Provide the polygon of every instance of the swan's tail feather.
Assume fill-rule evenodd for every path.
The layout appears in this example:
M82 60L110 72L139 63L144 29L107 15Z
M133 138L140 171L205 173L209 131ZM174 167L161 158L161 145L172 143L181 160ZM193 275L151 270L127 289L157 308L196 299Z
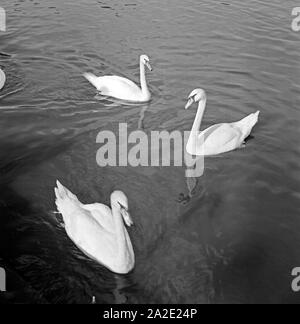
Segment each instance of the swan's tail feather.
M257 124L260 112L261 111L256 111L258 112L249 115L239 122L238 123L238 124L242 131L245 139L249 136L254 126Z
M251 131L252 129L258 122L259 117L260 113L260 111L255 112L257 113L253 113L251 119L250 123Z
M94 74L90 73L84 73L83 75L97 90L101 90L99 88L98 80L98 76L97 78Z
M77 197L60 183L61 182L57 181L57 187L54 188L55 196L56 196L56 200L55 202L58 210L63 216L64 217L66 215L70 215L74 210L79 209L77 208L81 206L81 204Z

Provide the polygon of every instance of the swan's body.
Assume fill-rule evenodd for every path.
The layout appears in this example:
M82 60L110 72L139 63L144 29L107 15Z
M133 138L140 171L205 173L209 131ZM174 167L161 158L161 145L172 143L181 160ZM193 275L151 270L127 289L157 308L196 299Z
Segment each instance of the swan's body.
M205 91L201 89L198 89L193 91L189 97L189 100L186 106L187 110L194 102L199 102L198 110L186 148L187 152L192 155L207 156L216 155L234 150L242 146L245 140L250 134L253 128L258 121L259 111L246 117L240 121L232 123L225 123L214 125L203 131L200 131L201 124L206 106L206 96Z
M101 93L101 95L119 99L126 101L135 102L147 102L151 100L151 95L147 85L146 77L145 72L145 67L146 65L151 72L152 70L149 59L146 55L140 56L140 74L141 88L130 80L122 77L116 76L109 76L97 77L91 73L85 73L84 76L90 83L94 85L97 90Z
M76 196L58 182L55 189L57 210L62 214L67 234L77 247L88 256L106 267L112 271L119 274L127 274L134 268L135 262L135 258L132 244L124 223L128 226L134 225L128 212L128 202L126 196L121 191L115 191L111 196L111 209L105 205L101 204L84 205L78 200Z
M4 86L6 81L6 77L4 72L0 69L0 91Z

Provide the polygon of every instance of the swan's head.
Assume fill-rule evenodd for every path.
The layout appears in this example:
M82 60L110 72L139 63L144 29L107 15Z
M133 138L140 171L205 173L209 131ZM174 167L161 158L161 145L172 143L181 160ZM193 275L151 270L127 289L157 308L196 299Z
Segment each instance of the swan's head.
M150 71L153 71L152 66L151 66L149 57L146 55L142 55L140 58L141 63L145 65Z
M112 204L113 205L119 210L127 226L129 227L133 225L133 222L129 212L128 200L125 194L121 191L114 191L111 196L111 200Z
M185 107L185 109L186 109L190 108L193 104L199 102L203 100L206 100L206 94L204 90L202 89L196 89L192 91L188 98L188 101Z

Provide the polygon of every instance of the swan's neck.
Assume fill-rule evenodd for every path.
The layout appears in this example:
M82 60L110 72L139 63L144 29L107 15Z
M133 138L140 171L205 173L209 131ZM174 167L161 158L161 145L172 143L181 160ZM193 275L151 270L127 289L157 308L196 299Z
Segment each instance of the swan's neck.
M120 209L116 204L117 203L112 202L111 204L112 208L112 213L115 231L116 238L116 242L118 247L119 254L121 255L122 253L126 247L127 243L126 238L126 229L124 223L123 218L121 214ZM120 256L116 257L120 258Z
M141 88L143 95L147 96L151 95L150 94L147 83L146 79L146 75L145 66L143 62L140 62L140 76Z
M192 134L195 135L199 135L200 131L200 129L204 114L206 106L206 99L204 99L199 102L199 103L197 112L192 129Z
M189 154L197 154L199 148L203 147L203 139L200 135L200 130L201 124L205 110L206 104L206 99L204 99L199 102L197 113L194 122L188 141L187 145L187 149Z

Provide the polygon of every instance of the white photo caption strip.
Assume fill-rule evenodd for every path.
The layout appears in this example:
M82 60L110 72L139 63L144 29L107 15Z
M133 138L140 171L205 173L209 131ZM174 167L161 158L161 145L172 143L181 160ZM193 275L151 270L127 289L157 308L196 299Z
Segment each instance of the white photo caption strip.
M162 308L156 307L158 308L146 308L142 310L123 310L111 308L108 310L104 311L103 315L103 319L124 320L134 322L139 319L155 320L160 319L181 319L192 320L197 319L198 311L196 308L176 307L172 308L160 307Z

